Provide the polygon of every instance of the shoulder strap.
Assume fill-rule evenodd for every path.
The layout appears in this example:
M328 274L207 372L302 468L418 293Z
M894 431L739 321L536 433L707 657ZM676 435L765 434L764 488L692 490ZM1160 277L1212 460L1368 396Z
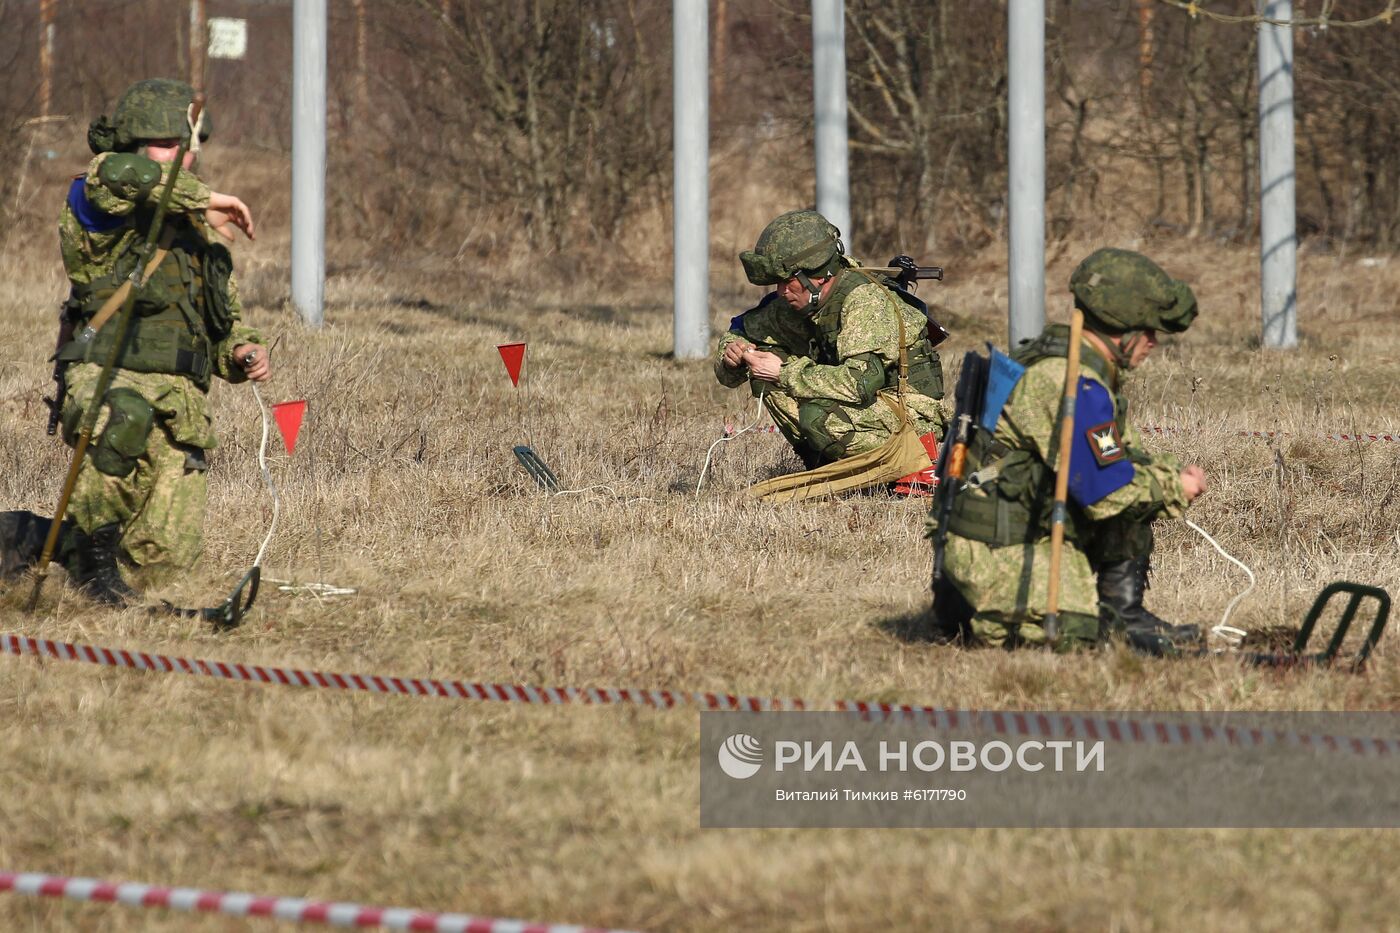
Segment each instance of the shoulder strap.
M1028 367L1045 358L1067 358L1069 346L1068 329L1065 325L1050 325L1035 339L1017 349L1011 354L1011 358L1022 365ZM1113 362L1103 357L1101 353L1091 347L1090 352L1081 353L1080 362L1098 375L1111 389L1117 385L1117 368Z

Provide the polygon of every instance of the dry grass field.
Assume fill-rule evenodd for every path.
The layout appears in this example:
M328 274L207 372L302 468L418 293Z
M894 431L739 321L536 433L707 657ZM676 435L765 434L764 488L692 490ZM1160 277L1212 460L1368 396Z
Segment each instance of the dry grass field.
M751 421L749 396L718 387L705 364L672 361L665 257L641 280L503 271L406 251L372 262L352 243L333 248L325 329L305 332L286 309L286 231L273 212L258 243L238 248L250 319L278 339L268 400L309 398L312 414L293 458L276 445L272 472L283 494L283 523L265 562L269 576L355 586L355 596L321 600L267 590L243 629L218 636L195 623L95 608L52 579L38 614L24 615L22 587L0 594L0 631L244 663L550 685L662 687L782 696L863 698L1002 709L1385 710L1400 704L1400 652L1385 643L1367 674L1264 671L1218 660L1149 661L1117 649L1076 657L966 650L922 642L904 621L926 604L929 551L920 534L925 504L876 495L777 507L746 500L746 484L797 464L772 434L722 444L701 495L693 493L705 452L725 421ZM0 867L657 930L1057 929L1393 929L1394 834L1356 831L700 831L695 711L534 707L308 692L5 658L0 670ZM1329 443L1315 434L1400 428L1400 336L1395 335L1400 258L1381 265L1303 251L1300 350L1258 352L1257 259L1248 249L1125 239L1196 285L1203 317L1132 378L1135 422L1190 428L1153 442L1205 467L1213 486L1191 515L1260 576L1235 619L1248 629L1297 622L1324 583L1342 577L1400 590L1400 445ZM67 456L42 430L54 306L65 288L48 226L0 233L0 505L51 511ZM249 566L271 510L256 467L259 415L251 392L219 385L213 397L223 442L214 462L203 568L162 595L187 603L212 602ZM1188 528L1162 526L1149 605L1174 621L1213 623L1244 581ZM0 930L244 930L272 923L0 897ZM944 360L1005 333L1004 256L944 257L950 275L933 293L954 333ZM532 444L575 494L538 492L510 455L517 443ZM1052 317L1068 313L1060 287L1091 241L1052 250ZM716 267L716 327L756 295ZM512 389L493 346L528 340L525 382ZM1236 438L1236 428L1294 432L1280 441Z

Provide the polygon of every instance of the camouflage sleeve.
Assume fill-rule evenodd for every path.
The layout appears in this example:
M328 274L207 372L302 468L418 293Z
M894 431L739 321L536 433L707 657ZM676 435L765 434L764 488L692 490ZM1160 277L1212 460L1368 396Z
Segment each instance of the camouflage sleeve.
M885 382L888 369L897 364L899 352L899 325L895 310L883 288L872 283L855 288L843 302L841 328L837 338L837 351L840 362L833 365L820 365L808 359L790 360L783 366L778 385L797 398L827 398L860 405L870 404Z
M900 314L906 307L880 285L872 283L855 288L844 301L842 326L837 341L838 355L843 360L863 354L875 354L889 366L897 366L900 346ZM921 332L926 323L922 316L905 319L905 346L911 345Z
M746 339L743 335L731 330L725 332L719 340L713 362L714 375L719 383L729 388L738 388L749 380L745 368L729 368L723 364L723 354L725 349L734 342Z
M745 369L730 369L722 364L722 355L726 347L736 341L746 341L757 349L775 354L786 363L793 358L806 356L810 350L810 338L805 335L810 326L801 315L779 299L770 299L734 318L729 329L719 340L714 361L715 376L720 383L732 388L743 385L749 379Z
M1052 455L1058 447L1059 413L1064 393L1065 361L1053 358L1040 361L1029 368L1013 389L998 425L997 436L1013 446L1029 448L1044 462L1053 468L1055 464ZM1119 516L1135 521L1149 521L1160 515L1179 517L1186 507L1186 499L1179 475L1180 467L1175 457L1165 453L1147 454L1137 445L1136 433L1131 431L1127 446L1133 455L1134 475L1132 481L1084 509L1084 514L1093 521ZM1097 375L1086 367L1081 367L1080 375L1099 381Z
M216 375L231 383L236 384L246 381L247 377L242 368L234 358L233 352L236 347L245 344L264 345L264 339L259 331L243 323L241 319L242 308L236 276L231 275L229 281L229 309L233 322L229 334L214 347L214 369Z
M132 212L139 203L152 207L158 204L166 186L172 166L165 165L128 153L102 153L90 163L85 182L85 193L90 203L99 210L112 216L124 216ZM192 213L207 209L211 189L191 171L182 170L177 178L168 210L174 213ZM159 181L154 177L158 167Z

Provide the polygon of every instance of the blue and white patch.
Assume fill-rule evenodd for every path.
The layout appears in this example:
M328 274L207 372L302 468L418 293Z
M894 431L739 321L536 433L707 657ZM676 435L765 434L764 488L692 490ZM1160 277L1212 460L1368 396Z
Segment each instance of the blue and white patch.
M86 196L85 177L79 176L72 181L66 203L82 227L89 232L106 233L123 226L127 221L126 217L112 215L104 212L92 205Z
M1100 382L1080 377L1075 404L1074 436L1072 445L1068 486L1071 498L1082 507L1090 506L1131 483L1135 475L1134 465L1128 457L1116 420L1113 396Z

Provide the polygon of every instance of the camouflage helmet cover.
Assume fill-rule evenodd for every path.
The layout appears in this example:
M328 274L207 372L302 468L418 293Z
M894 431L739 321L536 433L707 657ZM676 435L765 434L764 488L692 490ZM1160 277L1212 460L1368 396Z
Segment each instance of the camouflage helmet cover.
M768 224L760 234L754 250L741 252L740 258L749 282L761 286L776 285L802 272L823 275L834 273L843 250L838 229L815 210L797 210L785 213Z
M1094 252L1076 268L1068 283L1077 307L1102 328L1113 333L1149 329L1176 334L1186 330L1198 313L1196 298L1188 284L1172 278L1146 256L1133 251L1104 247Z
M173 79L155 78L139 81L127 88L118 101L110 123L105 116L93 122L89 129L89 142L94 151L127 151L144 140L179 139L188 132L187 113L195 92L189 84ZM206 110L201 125L200 140L208 140L212 124Z

